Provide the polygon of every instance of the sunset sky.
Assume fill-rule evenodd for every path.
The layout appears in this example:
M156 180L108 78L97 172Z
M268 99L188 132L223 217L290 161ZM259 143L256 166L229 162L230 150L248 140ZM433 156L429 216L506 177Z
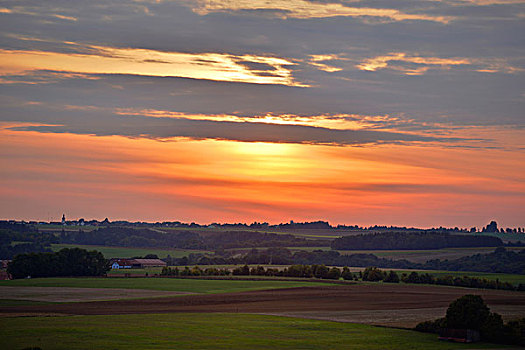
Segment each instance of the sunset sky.
M513 0L230 0L16 1L0 0L0 219L59 220L64 212L68 218L153 221L216 222L278 222L326 220L333 224L480 227L495 219L503 227L525 226L525 1Z

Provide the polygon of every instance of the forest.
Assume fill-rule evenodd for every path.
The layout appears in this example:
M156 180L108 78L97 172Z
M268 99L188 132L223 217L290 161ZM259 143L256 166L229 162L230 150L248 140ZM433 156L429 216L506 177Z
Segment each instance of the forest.
M309 240L297 237L291 234L281 234L251 231L225 231L208 233L204 235L188 230L171 230L167 233L157 229L144 228L140 229L123 227L107 227L89 231L62 231L58 236L60 243L132 247L163 247L187 249L206 249L210 250L234 248L257 247L302 246L328 246L330 242L319 240Z
M469 235L451 234L447 232L380 232L382 233L364 234L340 237L332 241L331 248L338 250L418 250L468 247L496 247L504 245L502 240L496 237L476 235Z

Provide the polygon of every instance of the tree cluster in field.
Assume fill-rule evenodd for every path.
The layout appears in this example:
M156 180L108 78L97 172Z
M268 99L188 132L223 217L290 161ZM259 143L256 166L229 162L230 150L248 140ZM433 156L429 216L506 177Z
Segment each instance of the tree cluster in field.
M33 278L40 277L85 276L103 276L110 268L108 262L100 252L87 250L78 248L65 248L55 253L33 253L19 254L8 264L7 271L14 279L25 278L29 277Z
M444 334L446 329L470 329L480 332L481 340L489 342L505 344L525 345L525 318L510 321L505 324L502 319L501 315L491 312L489 308L481 297L477 295L466 295L452 302L447 310L445 317L432 321L426 321L419 324L414 329L422 332Z
M50 244L59 242L58 241L55 236L43 233L42 233L28 225L11 223L4 223L0 223L0 259L11 259L18 254L32 252L50 252L51 250Z
M333 240L331 245L332 249L341 250L420 250L467 247L495 247L502 246L503 242L498 237L465 235L436 232L382 232L383 233L353 235L341 237Z

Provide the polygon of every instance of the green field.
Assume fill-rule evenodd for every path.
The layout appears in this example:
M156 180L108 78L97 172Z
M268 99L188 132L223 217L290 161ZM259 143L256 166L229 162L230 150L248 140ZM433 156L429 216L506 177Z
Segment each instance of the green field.
M127 274L136 275L145 275L146 273L150 276L161 273L162 269L161 267L148 267L150 268L136 269L112 269L108 271L108 275L123 275Z
M96 250L102 252L105 258L128 258L136 256L144 256L148 254L156 254L160 258L164 258L168 255L175 258L180 258L184 256L187 256L191 253L205 253L208 251L198 250L171 249L167 250L158 248L140 248L118 247L101 246L91 245L63 244L52 244L53 251L57 251L64 248L72 248L76 247L88 250Z
M200 349L372 349L442 349L463 349L506 348L502 345L445 343L437 341L437 336L405 330L375 327L366 325L302 319L259 315L233 314L214 314L161 314L93 316L35 317L0 318L0 338L5 349L21 349L27 347L39 347L43 349Z
M38 278L33 279L25 279L6 281L0 281L0 286L15 286L58 287L95 288L110 288L139 289L204 293L222 293L281 288L285 288L326 285L322 283L271 280L265 281L227 280L181 279L171 278Z

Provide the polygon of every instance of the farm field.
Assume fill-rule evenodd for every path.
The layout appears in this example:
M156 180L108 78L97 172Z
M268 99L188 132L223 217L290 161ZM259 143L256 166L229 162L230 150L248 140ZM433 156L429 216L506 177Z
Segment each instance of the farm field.
M7 349L19 349L38 346L44 349L181 349L363 349L443 349L467 349L506 348L505 346L488 344L460 344L439 342L434 335L405 330L375 327L366 325L263 315L231 314L191 314L180 313L170 314L40 317L0 318L0 338Z
M53 251L58 251L64 248L72 248L76 247L88 250L96 250L101 252L105 258L129 258L135 256L144 256L148 254L155 254L160 258L165 258L169 255L174 258L178 258L189 255L191 253L205 253L208 251L196 250L168 249L152 248L141 248L119 247L102 246L92 245L63 244L52 244Z
M131 299L163 297L187 294L189 292L151 290L139 289L101 288L83 288L61 287L31 287L9 286L2 286L0 289L0 306L3 300L7 300L7 306L15 300L27 302L29 301L36 302L69 302L92 301L108 300Z
M190 294L171 297L125 300L46 304L38 305L0 306L0 315L92 315L168 313L181 313L188 312L207 313L211 312L265 314L337 321L401 327L413 327L421 321L443 317L450 302L463 295L472 293L472 289L454 287L394 284L361 284L347 285L330 285L316 286L312 283L309 287L257 290L216 294ZM476 290L475 294L481 295L492 310L501 314L507 320L522 317L525 313L525 293L495 290Z
M81 288L104 288L135 289L165 291L198 293L224 293L259 290L266 289L291 288L324 285L325 283L270 280L260 281L232 280L181 279L171 278L42 278L36 279L23 279L7 281L0 281L0 288L5 286L12 287L58 287Z

